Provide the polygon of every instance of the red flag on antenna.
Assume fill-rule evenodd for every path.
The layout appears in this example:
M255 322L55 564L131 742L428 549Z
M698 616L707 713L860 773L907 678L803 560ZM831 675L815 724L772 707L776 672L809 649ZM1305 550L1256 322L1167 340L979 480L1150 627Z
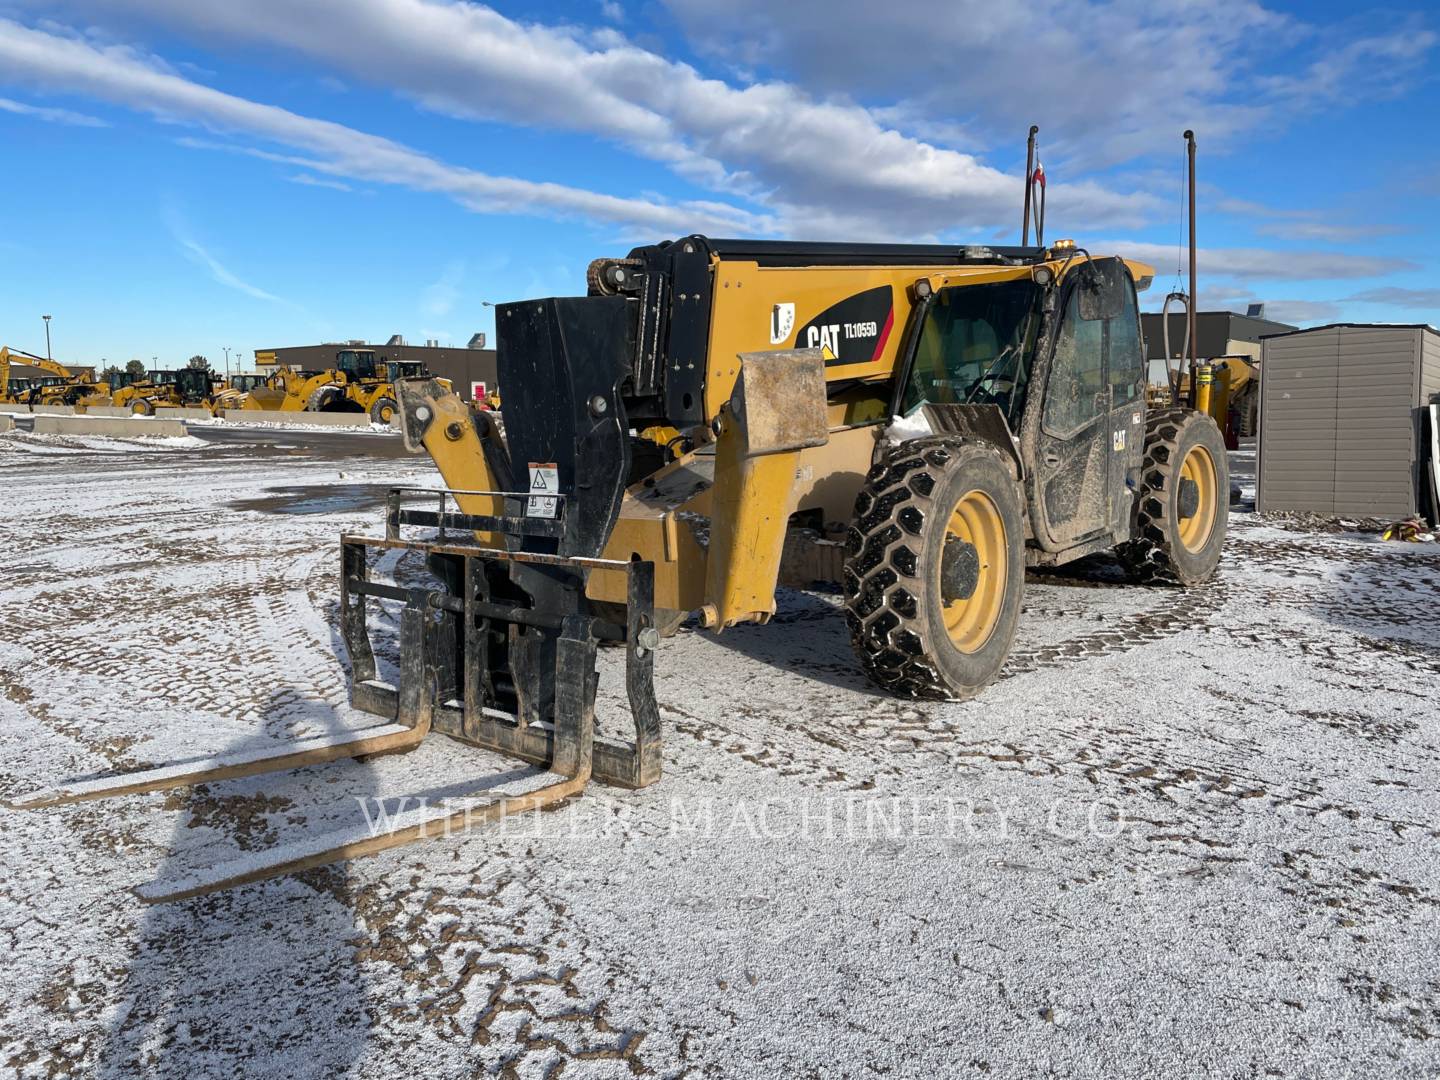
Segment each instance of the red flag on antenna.
M1042 189L1046 187L1046 179L1044 169L1042 163L1037 162L1033 177L1034 182L1039 185Z

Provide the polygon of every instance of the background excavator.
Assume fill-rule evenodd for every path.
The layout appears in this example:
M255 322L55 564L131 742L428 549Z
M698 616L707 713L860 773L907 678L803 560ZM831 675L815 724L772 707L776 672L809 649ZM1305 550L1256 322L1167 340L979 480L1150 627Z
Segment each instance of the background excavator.
M965 700L983 691L1003 669L1019 620L1027 570L1112 551L1139 583L1198 587L1214 574L1227 531L1227 460L1219 427L1194 401L1147 407L1137 295L1153 278L1149 266L1057 242L1038 239L1015 247L818 243L685 237L591 264L586 295L501 304L496 311L502 412L477 411L436 379L406 379L396 384L404 445L433 458L447 489L391 492L382 537L342 535L340 630L351 665L351 703L385 720L368 730L271 751L63 786L17 799L14 806L39 806L216 780L416 746L431 729L545 769L517 786L478 790L458 807L424 808L353 836L332 836L140 891L147 900L170 900L377 850L563 801L591 780L637 788L659 780L661 735L652 668L665 631L686 614L710 632L772 619L779 585L837 582L857 664L876 685L899 696ZM630 723L596 729L599 645L621 643ZM399 673L382 680L370 636L367 603L400 603ZM398 551L423 555L430 585L377 580L379 556Z
M48 406L56 405L77 406L108 403L108 388L102 383L96 383L88 370L76 374L63 364L19 350L0 346L0 404L16 404ZM37 368L49 373L44 376L22 379L12 378L10 369L12 364Z

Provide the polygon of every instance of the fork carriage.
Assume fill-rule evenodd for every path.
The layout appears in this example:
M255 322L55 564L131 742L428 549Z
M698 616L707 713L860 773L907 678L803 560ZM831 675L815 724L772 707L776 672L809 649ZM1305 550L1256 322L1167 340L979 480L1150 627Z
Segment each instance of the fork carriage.
M397 488L388 497L384 539L344 535L341 540L341 630L351 664L351 703L357 708L412 727L424 722L457 739L569 775L584 760L595 780L627 788L645 787L660 778L660 724L653 684L654 653L660 639L654 624L654 563L552 555L479 546L471 538L478 532L518 537L562 535L564 499L554 520L511 513L501 516L464 514L447 508L458 495L500 496L517 511L527 494ZM595 739L598 645L601 640L625 645L625 685L633 720L633 742ZM367 623L367 597L402 602L398 686L380 681ZM370 580L368 552L419 551L443 588L430 589L384 584ZM623 624L604 617L616 610L608 605L595 612L584 596L586 579L593 570L623 572L628 584ZM405 526L435 530L433 540L402 539ZM406 506L407 498L437 498L434 510Z

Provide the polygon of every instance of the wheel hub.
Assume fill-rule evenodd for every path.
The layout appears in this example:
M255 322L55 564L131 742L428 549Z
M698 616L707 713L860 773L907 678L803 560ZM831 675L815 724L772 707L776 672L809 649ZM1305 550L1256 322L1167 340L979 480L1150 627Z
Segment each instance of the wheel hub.
M946 539L941 561L940 579L942 598L946 604L969 599L974 595L979 580L980 566L978 551L974 545L954 535L949 535Z
M1185 519L1194 517L1199 508L1200 500L1199 486L1194 480L1187 478L1181 478L1177 494L1177 507L1180 518Z

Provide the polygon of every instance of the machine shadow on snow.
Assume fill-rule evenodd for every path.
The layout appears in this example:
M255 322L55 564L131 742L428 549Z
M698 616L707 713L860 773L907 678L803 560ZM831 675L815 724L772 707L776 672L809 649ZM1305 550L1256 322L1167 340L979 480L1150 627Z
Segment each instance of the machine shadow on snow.
M144 908L128 969L115 994L116 1004L95 1071L101 1077L167 1076L188 1077L226 1072L223 1062L247 1061L257 1074L323 1078L343 1073L363 1055L372 1021L363 975L352 959L355 915L345 899L353 887L347 862L276 881L254 884L182 902ZM156 881L183 874L224 845L257 852L274 843L288 831L310 827L298 819L319 809L289 799L303 787L315 791L314 769L213 783L160 796L185 811L174 832L168 858L153 870ZM331 763L317 767L340 778L322 787L329 809L346 803L346 817L362 813L356 800L378 796L374 767L362 762ZM265 722L258 730L276 730L297 720L297 702L285 695L274 695L264 711ZM271 746L269 739L243 738L222 750L228 754ZM219 841L194 831L198 824L228 835Z
M870 697L888 699L894 698L869 681L852 656L843 610L798 590L781 587L776 590L777 610L770 623L786 625L788 633L775 633L763 625L740 624L716 634L705 634L706 640L729 649L740 655L784 672L799 675L811 681ZM657 661L657 673L663 676L671 674L663 646Z
M340 862L271 880L246 884L206 896L144 908L127 972L116 993L117 1004L95 1074L105 1078L144 1076L187 1077L217 1073L220 1062L245 1060L257 1076L328 1077L342 1074L365 1054L375 1023L365 977L354 959L356 878L349 862ZM477 787L519 781L538 771L532 766L515 766L496 773L487 760L475 776L418 788L392 779L382 791L375 768L364 759L346 759L299 770L218 782L170 793L168 805L186 811L170 840L170 856L153 871L158 882L192 872L197 865L263 851L315 829L326 833L352 827L381 800L394 811L402 797L432 803L473 794ZM298 702L282 691L272 696L259 731L277 731L303 719L334 729L335 712L317 701ZM219 751L232 754L268 748L273 740L245 737ZM194 831L198 827L222 833L221 838Z

